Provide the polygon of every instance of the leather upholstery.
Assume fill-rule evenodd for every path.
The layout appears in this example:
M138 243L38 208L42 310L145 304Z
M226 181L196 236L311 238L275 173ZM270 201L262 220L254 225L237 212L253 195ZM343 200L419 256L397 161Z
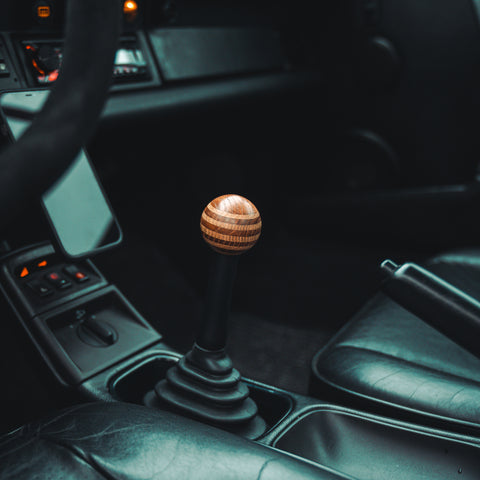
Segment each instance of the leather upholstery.
M255 443L217 429L169 413L135 405L120 403L97 403L77 406L35 424L22 428L0 440L0 478L20 480L27 479L80 479L84 480L113 479L131 480L190 479L276 479L314 479L337 480L345 477L270 448Z
M348 393L364 403L366 400L407 410L413 410L432 416L439 416L458 423L480 425L480 360L382 294L377 294L313 359L312 394L318 394L327 386L342 394ZM480 299L480 251L470 251L441 256L425 263L425 267L475 298Z

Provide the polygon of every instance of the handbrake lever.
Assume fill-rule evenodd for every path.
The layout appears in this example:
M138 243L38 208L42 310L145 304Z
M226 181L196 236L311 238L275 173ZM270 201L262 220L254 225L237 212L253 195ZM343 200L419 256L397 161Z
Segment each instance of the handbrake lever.
M400 266L389 260L385 260L381 265L381 269L388 275L382 286L382 291L403 307L476 356L480 358L480 302L474 298L427 270L413 263L406 263Z

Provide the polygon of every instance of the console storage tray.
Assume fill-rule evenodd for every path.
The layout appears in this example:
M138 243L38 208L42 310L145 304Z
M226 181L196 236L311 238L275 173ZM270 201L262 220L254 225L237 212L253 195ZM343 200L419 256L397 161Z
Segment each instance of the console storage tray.
M292 453L350 475L359 480L383 480L387 478L407 480L430 479L478 479L480 470L480 439L458 435L343 409L339 407L321 406L309 410L287 426L279 435L273 443L276 448Z

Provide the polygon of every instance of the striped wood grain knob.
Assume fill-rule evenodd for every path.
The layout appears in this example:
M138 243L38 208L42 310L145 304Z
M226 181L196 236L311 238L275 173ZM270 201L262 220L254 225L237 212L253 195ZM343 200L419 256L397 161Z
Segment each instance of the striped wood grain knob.
M229 255L239 255L252 248L260 237L262 224L259 212L253 203L242 196L231 194L218 197L208 204L202 213L200 225L204 240L218 253Z

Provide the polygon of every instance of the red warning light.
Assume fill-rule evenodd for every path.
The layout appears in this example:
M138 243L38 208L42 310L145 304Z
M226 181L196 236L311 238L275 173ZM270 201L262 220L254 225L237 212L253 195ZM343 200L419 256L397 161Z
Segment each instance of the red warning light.
M49 82L55 82L57 79L60 71L56 70L55 71L49 74L48 79Z
M24 267L21 272L20 275L21 278L23 278L29 275L29 270L25 267Z

